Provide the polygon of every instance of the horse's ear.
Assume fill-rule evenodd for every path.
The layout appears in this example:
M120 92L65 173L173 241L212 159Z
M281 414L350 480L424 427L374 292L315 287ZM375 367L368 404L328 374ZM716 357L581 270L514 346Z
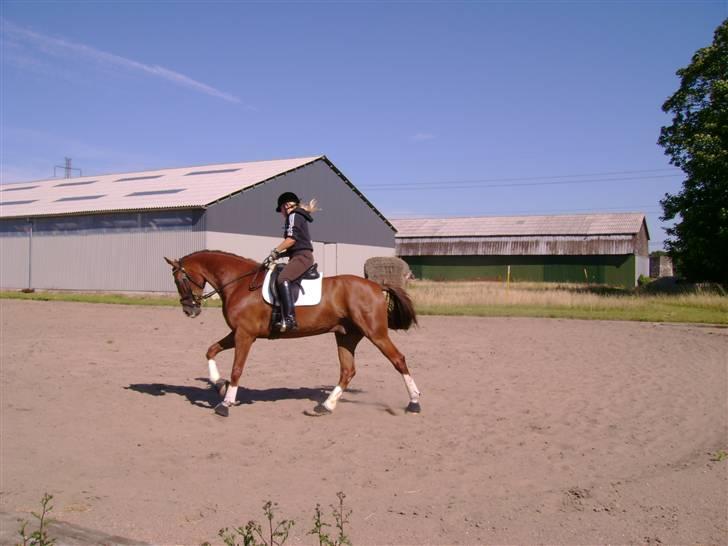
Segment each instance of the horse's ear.
M179 266L179 262L176 260L172 260L166 257L164 257L164 259L168 264L174 268L178 268Z

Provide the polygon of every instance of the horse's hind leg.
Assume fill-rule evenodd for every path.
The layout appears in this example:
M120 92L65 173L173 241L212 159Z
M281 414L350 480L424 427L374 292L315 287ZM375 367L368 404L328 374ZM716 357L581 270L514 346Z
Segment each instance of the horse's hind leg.
M235 339L234 332L231 331L228 335L223 338L209 347L206 353L206 357L208 361L209 380L220 392L221 396L224 395L224 382L221 378L215 359L216 355L222 351L233 348L235 345Z
M335 333L337 343L340 366L340 376L338 384L332 391L325 402L316 408L317 413L328 413L333 412L338 401L346 389L356 373L354 356L355 350L363 335L356 331L345 334Z
M420 393L408 369L404 355L400 352L391 340L386 330L384 333L370 338L373 344L388 358L395 368L402 376L409 395L410 401L406 409L407 413L419 413L421 409L419 402Z

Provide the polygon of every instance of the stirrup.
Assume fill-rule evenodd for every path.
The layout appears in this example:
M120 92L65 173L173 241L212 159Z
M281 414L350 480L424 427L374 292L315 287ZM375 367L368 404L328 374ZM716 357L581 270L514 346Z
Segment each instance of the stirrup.
M290 331L296 330L299 327L294 317L284 317L281 322L276 325L278 328L280 333L284 333Z

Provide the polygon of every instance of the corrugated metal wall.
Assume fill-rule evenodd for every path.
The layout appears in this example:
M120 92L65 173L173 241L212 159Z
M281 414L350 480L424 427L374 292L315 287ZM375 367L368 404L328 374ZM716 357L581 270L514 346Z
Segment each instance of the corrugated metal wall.
M182 256L204 247L204 233L191 231L173 231L157 233L143 233L137 232L109 234L47 236L34 237L32 287L42 289L58 289L112 291L140 291L167 292L175 290L169 267L163 260L163 256Z
M618 286L631 287L635 285L635 255L609 256L592 256L403 256L416 278L434 280L465 280L470 279L506 281L509 266L511 267L511 281L597 283Z
M396 251L398 256L464 256L485 255L490 256L551 255L618 255L635 253L635 237L628 235L608 236L551 236L529 237L439 237L397 238Z
M17 288L27 288L29 280L29 236L2 236L0 233L0 287Z
M167 211L138 214L94 215L35 219L32 240L32 252L30 258L27 251L29 234L21 232L26 220L4 220L0 236L3 260L0 265L2 288L21 288L108 291L175 291L168 265L163 260L163 256L177 257L205 247L204 223L201 211ZM28 286L28 266L32 269Z

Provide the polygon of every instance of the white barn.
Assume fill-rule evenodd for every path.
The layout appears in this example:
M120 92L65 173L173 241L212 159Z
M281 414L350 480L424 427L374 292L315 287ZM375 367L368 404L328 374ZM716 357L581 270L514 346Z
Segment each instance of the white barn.
M317 198L321 210L315 214L311 230L316 260L325 276L348 273L362 275L364 262L370 257L395 255L395 229L367 198L323 155L291 159L210 165L9 184L0 185L0 287L7 289L56 289L102 291L175 292L175 288L163 256L178 257L206 248L228 251L261 261L282 238L283 217L274 211L278 194L292 190L304 200Z

